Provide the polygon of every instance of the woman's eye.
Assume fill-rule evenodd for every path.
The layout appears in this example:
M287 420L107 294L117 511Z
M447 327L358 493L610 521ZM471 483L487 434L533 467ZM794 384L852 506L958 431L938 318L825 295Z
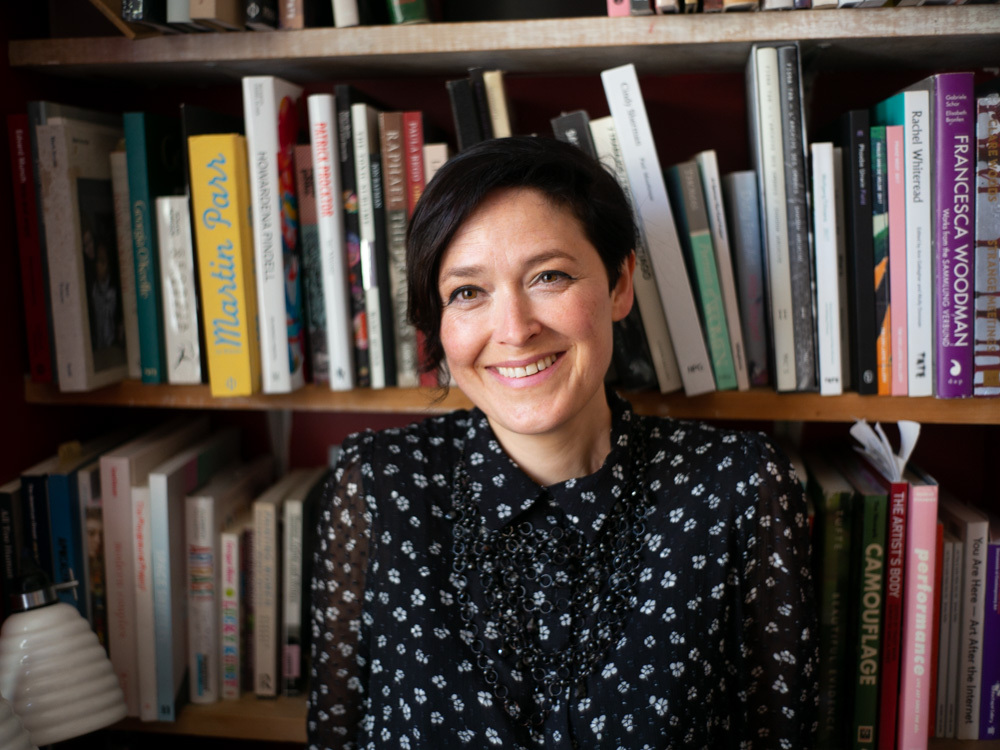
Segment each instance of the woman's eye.
M475 300L479 294L479 290L473 287L461 287L452 292L448 300L449 304L455 301L468 301Z
M543 283L548 284L570 279L571 277L565 272L551 270L542 272L536 278Z

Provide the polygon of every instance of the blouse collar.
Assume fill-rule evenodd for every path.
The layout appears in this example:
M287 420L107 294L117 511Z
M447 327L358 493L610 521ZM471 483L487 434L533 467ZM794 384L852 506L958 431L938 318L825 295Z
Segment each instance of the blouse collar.
M634 417L629 403L610 388L606 388L607 398L612 413L611 450L600 469L592 474L543 487L530 478L502 449L485 415L477 408L472 410L464 448L466 471L486 528L494 532L518 521L522 515L539 503L550 503L558 516L559 508L569 523L577 526L590 542L595 538L614 502L623 495L632 463L629 448L630 427Z

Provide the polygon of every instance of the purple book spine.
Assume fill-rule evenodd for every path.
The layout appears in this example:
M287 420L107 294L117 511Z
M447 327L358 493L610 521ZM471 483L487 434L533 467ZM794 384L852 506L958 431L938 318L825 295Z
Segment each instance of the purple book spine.
M936 324L936 395L940 398L962 398L972 396L974 327L973 322L975 243L975 120L976 104L973 92L973 73L939 73L935 78L933 99L934 177L933 209L935 276L934 316Z
M986 575L985 608L982 644L982 676L980 700L980 723L979 740L1000 739L1000 543L990 542L988 546Z

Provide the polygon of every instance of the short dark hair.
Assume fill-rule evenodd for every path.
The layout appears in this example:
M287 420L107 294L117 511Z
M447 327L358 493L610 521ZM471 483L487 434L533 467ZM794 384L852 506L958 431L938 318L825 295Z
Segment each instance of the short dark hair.
M438 280L441 259L459 228L492 192L505 188L528 188L538 190L556 205L567 207L579 221L586 236L599 253L609 279L609 291L615 287L624 264L635 246L636 229L630 205L617 180L606 167L576 146L547 137L520 136L483 141L459 153L444 164L427 186L418 203L408 228L406 260L409 320L424 337L425 345L422 369L427 372L436 370L445 356L440 338L441 303Z

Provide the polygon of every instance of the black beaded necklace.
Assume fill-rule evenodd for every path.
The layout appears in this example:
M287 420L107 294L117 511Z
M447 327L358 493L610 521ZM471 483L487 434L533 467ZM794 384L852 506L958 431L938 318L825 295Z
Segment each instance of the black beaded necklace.
M633 459L628 485L592 544L577 527L536 528L526 521L494 531L487 528L478 508L477 493L471 488L463 451L455 468L452 497L452 576L464 626L463 637L470 642L478 667L498 702L515 723L527 729L536 743L544 740L541 728L560 698L569 699L572 687L580 698L598 660L619 637L635 603L634 594L650 504L645 487L646 448L641 429L631 429L628 442ZM569 622L569 638L564 649L543 649L539 618L554 611ZM533 708L520 705L499 678L497 659L511 666L514 680L530 680ZM481 586L484 621L495 624L497 632L484 635L496 645L487 646L474 619L479 607L470 594L469 575L477 572ZM553 601L547 593L565 593Z

